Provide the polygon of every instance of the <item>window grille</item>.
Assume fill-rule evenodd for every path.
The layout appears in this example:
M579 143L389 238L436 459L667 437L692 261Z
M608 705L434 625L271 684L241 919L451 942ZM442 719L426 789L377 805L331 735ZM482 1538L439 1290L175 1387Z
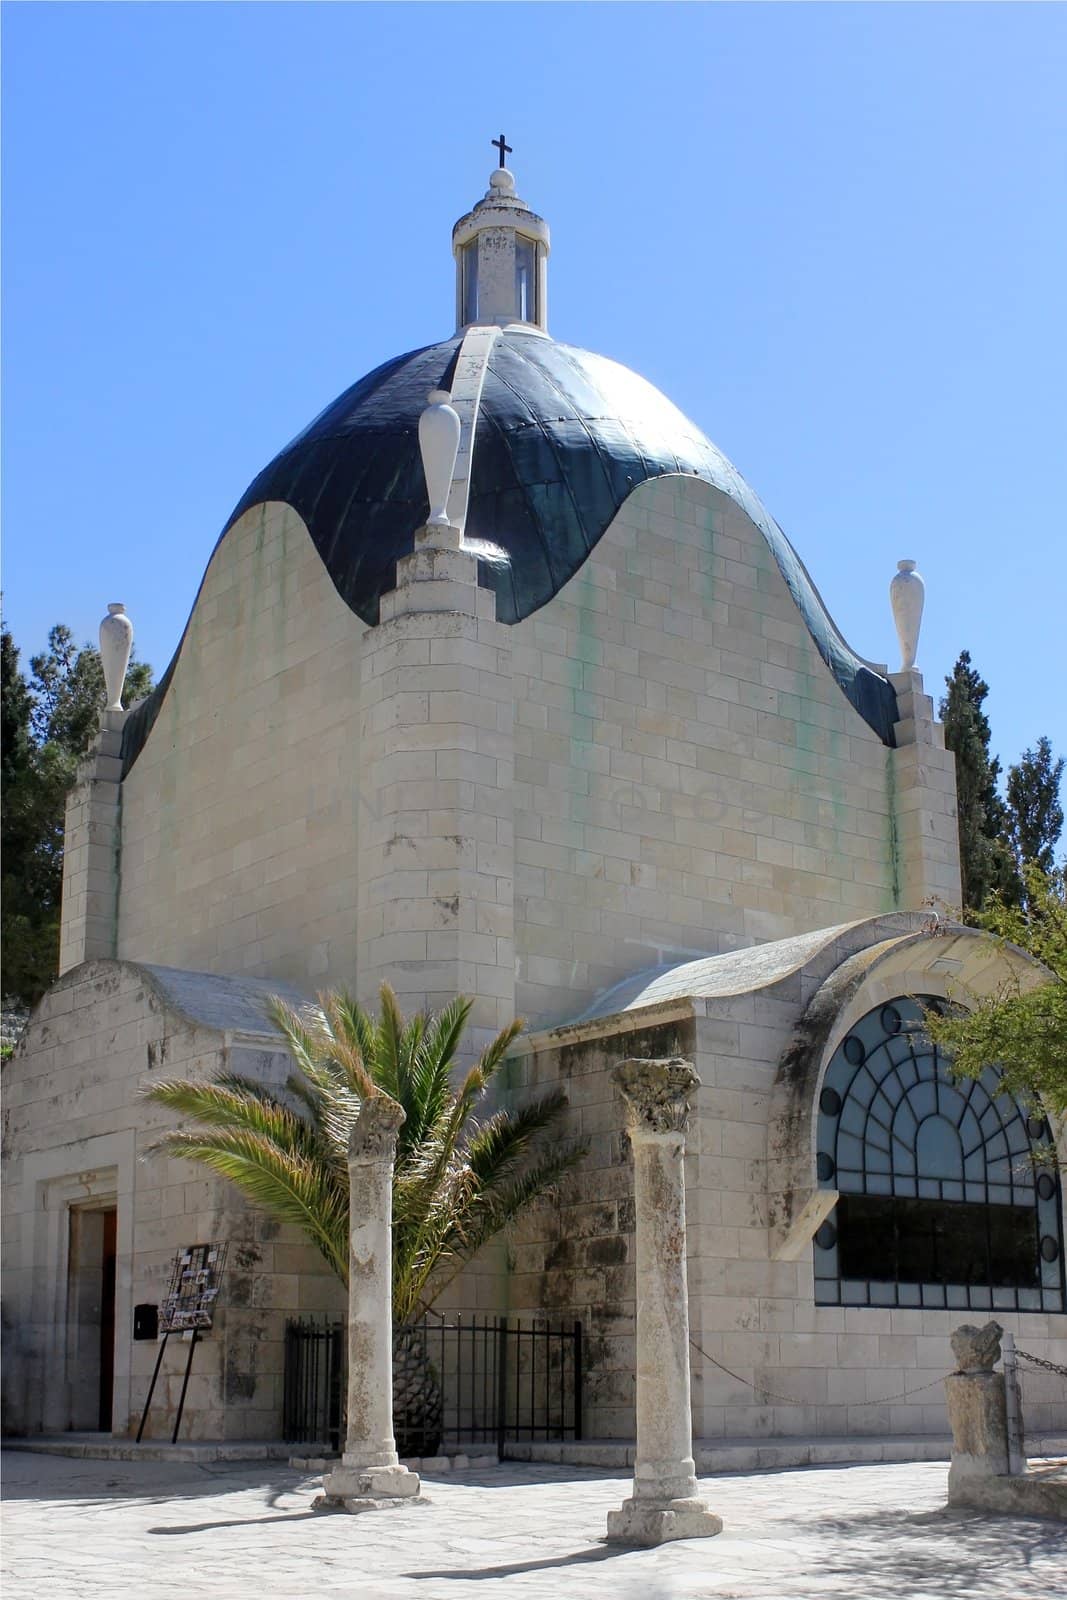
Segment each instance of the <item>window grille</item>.
M816 1160L819 1186L839 1190L841 1199L814 1239L815 1300L827 1304L1063 1311L1064 1273L1059 1177L1053 1170L1035 1165L1032 1152L1052 1139L1044 1117L1005 1092L997 1068L987 1068L979 1079L953 1081L949 1062L922 1030L922 1009L944 1004L933 997L901 997L868 1013L843 1040L831 1060L820 1092Z

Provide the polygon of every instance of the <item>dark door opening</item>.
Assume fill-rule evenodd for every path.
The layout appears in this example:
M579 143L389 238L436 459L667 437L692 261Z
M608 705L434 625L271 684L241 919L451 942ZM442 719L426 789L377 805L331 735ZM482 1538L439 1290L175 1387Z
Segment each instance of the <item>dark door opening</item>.
M72 1207L70 1211L69 1291L68 1306L69 1329L68 1364L70 1406L68 1428L78 1430L111 1432L114 1377L117 1209L113 1207Z
M114 1379L116 1259L117 1210L112 1209L103 1213L102 1268L100 1334L99 1429L107 1432L111 1432Z

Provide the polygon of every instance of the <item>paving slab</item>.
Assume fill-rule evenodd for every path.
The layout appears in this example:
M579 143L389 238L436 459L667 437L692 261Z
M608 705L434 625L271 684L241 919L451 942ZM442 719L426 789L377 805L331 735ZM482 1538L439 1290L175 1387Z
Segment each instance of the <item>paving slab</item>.
M1044 1519L945 1510L947 1470L943 1463L884 1463L701 1477L700 1493L725 1522L722 1535L648 1550L620 1550L603 1542L606 1515L628 1493L628 1475L576 1466L510 1463L460 1475L425 1476L426 1505L354 1516L311 1511L322 1478L270 1461L116 1461L11 1452L4 1454L4 1600L133 1600L188 1600L188 1596L371 1600L704 1600L1039 1600L1067 1595L1067 1525Z

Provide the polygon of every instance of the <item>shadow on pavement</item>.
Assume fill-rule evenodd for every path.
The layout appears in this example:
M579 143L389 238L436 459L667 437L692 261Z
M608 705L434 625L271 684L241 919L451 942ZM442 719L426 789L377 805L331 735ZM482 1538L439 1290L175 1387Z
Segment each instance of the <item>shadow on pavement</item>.
M413 1580L444 1579L461 1580L476 1580L509 1577L531 1572L603 1561L632 1553L625 1547L598 1545L564 1555L482 1568L468 1569L463 1568L422 1570L405 1573L403 1577Z
M804 1519L793 1524L806 1540L819 1540L818 1567L798 1579L797 1598L824 1594L834 1578L847 1577L864 1600L901 1600L902 1596L931 1594L948 1599L984 1594L1016 1595L1013 1578L1045 1563L1067 1563L1067 1525L1040 1518L1024 1518L943 1508L922 1513L878 1512ZM788 1536L788 1520L777 1527L775 1537Z
M184 1525L150 1527L145 1531L150 1535L168 1536L173 1535L190 1535L205 1532L242 1527L254 1527L262 1525L316 1519L320 1518L322 1514L312 1510L304 1510L270 1516L257 1516Z
M206 1463L108 1460L47 1455L4 1448L3 1455L2 1499L7 1502L26 1501L79 1502L88 1505L132 1500L161 1502L214 1496L229 1490L262 1490L270 1505L283 1495L299 1491L307 1481L307 1475L290 1469L286 1463L265 1461L210 1462Z

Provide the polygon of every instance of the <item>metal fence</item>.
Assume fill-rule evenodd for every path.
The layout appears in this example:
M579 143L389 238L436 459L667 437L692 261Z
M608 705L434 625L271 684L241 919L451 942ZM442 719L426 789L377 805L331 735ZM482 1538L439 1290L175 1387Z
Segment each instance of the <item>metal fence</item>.
M556 1326L534 1319L456 1314L441 1316L431 1313L420 1322L396 1332L394 1346L408 1364L417 1350L426 1364L425 1382L414 1387L433 1397L428 1403L433 1414L420 1421L409 1408L396 1418L398 1451L411 1455L436 1453L441 1443L493 1447L504 1457L508 1440L581 1439L583 1391L582 1331L580 1321ZM291 1442L328 1444L336 1450L343 1432L343 1401L347 1385L345 1324L341 1321L289 1321L285 1336L284 1437Z
M283 1437L286 1441L327 1444L335 1451L339 1446L344 1393L346 1388L345 1327L343 1323L302 1319L287 1322L285 1334L283 1397Z

